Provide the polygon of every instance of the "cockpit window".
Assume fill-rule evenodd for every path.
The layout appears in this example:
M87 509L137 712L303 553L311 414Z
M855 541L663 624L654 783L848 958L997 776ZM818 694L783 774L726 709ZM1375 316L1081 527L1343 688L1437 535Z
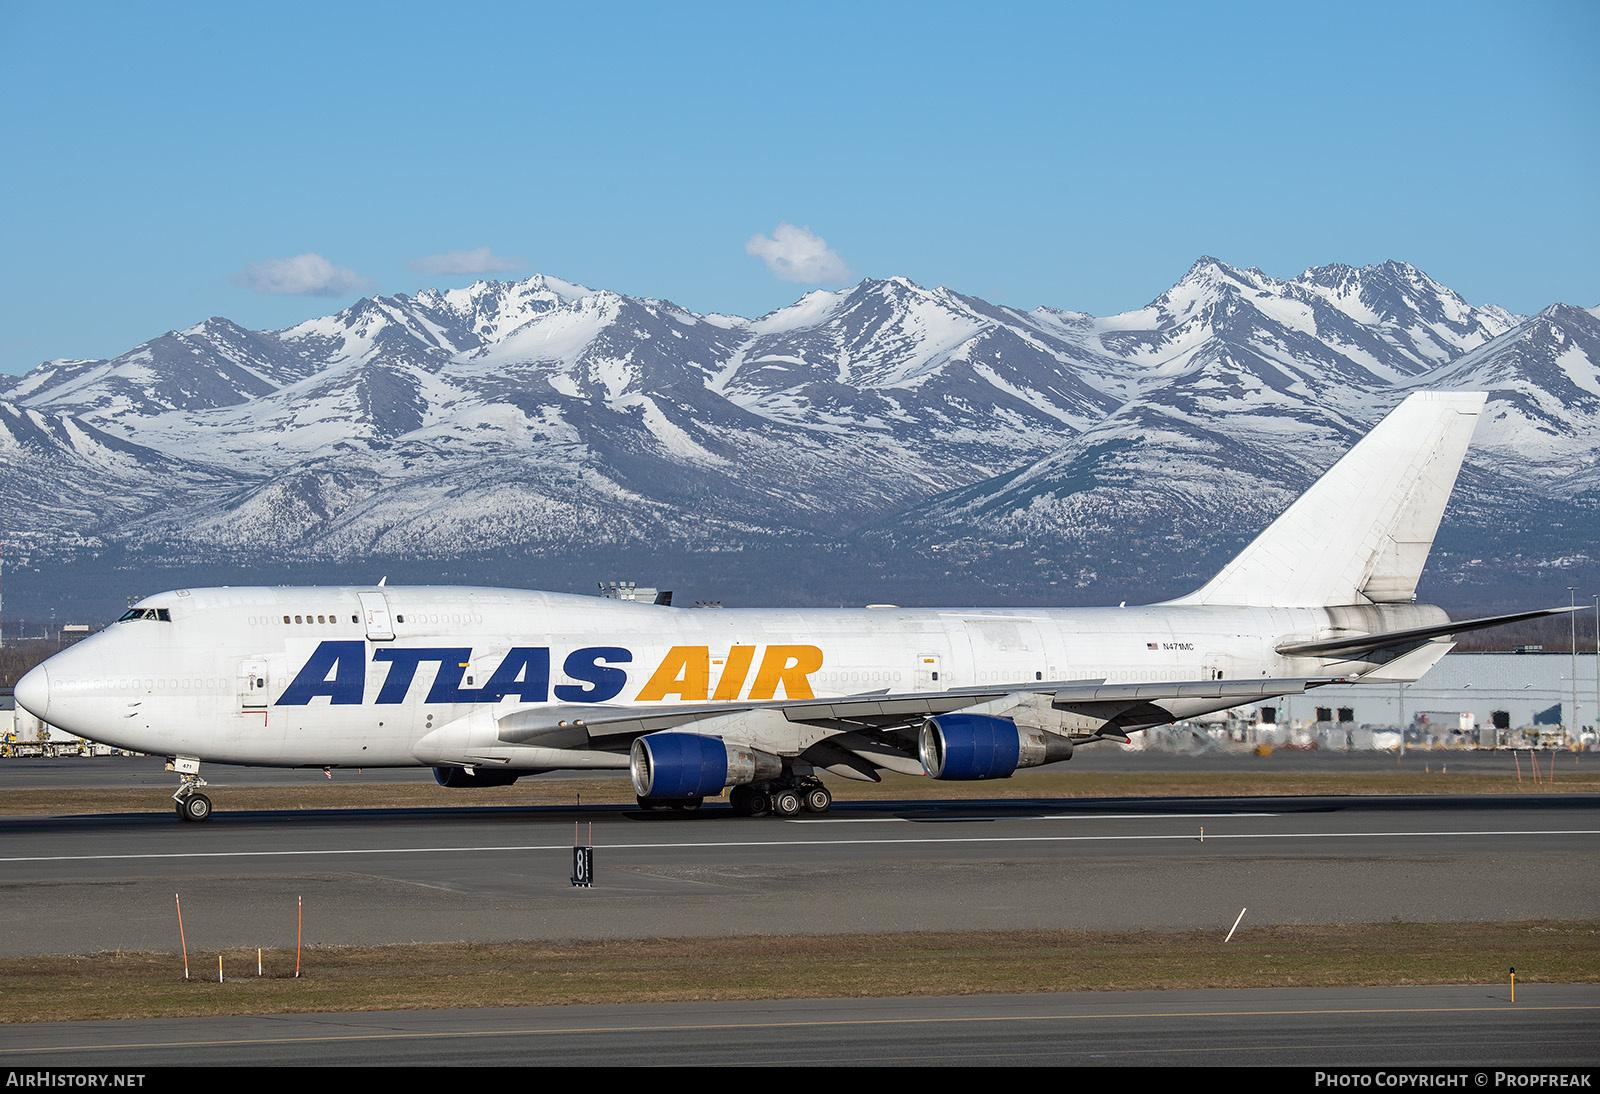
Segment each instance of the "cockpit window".
M129 609L119 618L117 622L139 619L155 620L167 622L171 621L169 608L144 608L142 609Z

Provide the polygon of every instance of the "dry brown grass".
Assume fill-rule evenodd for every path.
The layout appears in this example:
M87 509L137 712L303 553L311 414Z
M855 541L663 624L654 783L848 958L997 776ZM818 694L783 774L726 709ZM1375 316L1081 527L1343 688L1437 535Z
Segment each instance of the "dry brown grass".
M294 953L269 952L264 977L256 978L256 951L233 950L223 953L224 983L217 983L217 953L191 953L189 982L176 954L124 953L0 960L0 1021L28 1022L164 1016L602 1003L1106 990L1503 983L1511 966L1523 982L1600 982L1600 921L1516 923L1315 925L1244 928L1227 944L1220 931L1162 932L1029 931L610 941L575 943L430 944L371 948L314 948L304 952L301 978L294 978Z

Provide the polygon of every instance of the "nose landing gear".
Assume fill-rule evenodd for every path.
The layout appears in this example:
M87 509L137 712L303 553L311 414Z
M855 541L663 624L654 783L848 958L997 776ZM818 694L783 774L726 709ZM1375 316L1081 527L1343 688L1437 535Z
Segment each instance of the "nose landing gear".
M208 819L212 812L212 801L198 789L209 784L199 775L199 760L178 757L168 760L167 769L179 773L181 783L173 798L177 815L184 821L202 822Z

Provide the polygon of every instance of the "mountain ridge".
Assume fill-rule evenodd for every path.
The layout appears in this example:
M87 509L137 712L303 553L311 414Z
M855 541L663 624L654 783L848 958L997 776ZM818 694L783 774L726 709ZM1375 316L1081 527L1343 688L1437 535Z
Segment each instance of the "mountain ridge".
M581 556L585 550L772 554L799 542L894 569L885 556L910 552L907 574L945 565L1003 593L1026 585L1088 590L1084 574L1113 575L1152 596L1175 593L1251 527L1259 528L1411 389L1487 389L1491 399L1442 536L1463 539L1492 520L1490 562L1444 564L1438 579L1492 598L1495 566L1537 586L1551 583L1527 548L1559 547L1565 574L1590 573L1600 474L1600 311L1555 304L1530 317L1473 304L1407 263L1315 267L1287 281L1202 256L1177 283L1141 308L1105 317L1047 307L1024 311L894 277L814 292L758 318L693 313L667 300L627 296L545 275L363 299L338 312L275 331L249 331L219 316L161 335L107 361L47 361L23 376L0 378L0 492L19 516L7 536L8 555L65 561L107 548L155 563L350 565L364 559ZM1031 550L1025 578L1010 571Z

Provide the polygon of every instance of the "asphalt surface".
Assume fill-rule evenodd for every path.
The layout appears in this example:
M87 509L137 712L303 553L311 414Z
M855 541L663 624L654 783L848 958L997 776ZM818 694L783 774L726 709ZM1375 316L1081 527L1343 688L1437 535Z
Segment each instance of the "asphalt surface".
M174 894L181 894L190 949L291 945L298 899L304 897L307 945L463 940L619 938L1068 927L1226 930L1243 908L1249 924L1593 918L1600 903L1600 797L1525 793L1506 797L1374 797L845 803L820 819L736 818L723 806L688 815L593 807L220 812L204 825L180 824L169 813L0 818L0 955L176 948ZM201 1063L571 1063L1187 1063L1596 1066L1597 988L1519 987L1516 1009L1496 986L1342 992L1174 993L479 1011L0 1026L0 1065ZM568 881L575 829L596 846L597 886L575 890ZM171 775L63 759L78 769L169 787ZM56 770L0 764L0 788ZM1549 992L1550 1010L1533 1010L1530 991Z
M28 927L0 935L0 955L172 948L174 894L181 894L191 947L283 946L303 896L307 944L370 944L462 940L619 938L911 930L999 930L1085 926L1172 929L1226 926L1247 906L1251 924L1589 918L1600 905L1600 797L1527 794L1503 797L1048 800L845 804L819 819L739 818L720 805L688 815L608 808L472 808L217 813L206 824L183 824L167 813L0 818L0 919ZM592 890L569 885L575 831L594 844L597 883Z
M1260 757L1247 750L1211 746L1185 752L1123 747L1106 742L1079 748L1072 759L1050 771L1278 774L1295 773L1348 774L1449 772L1512 775L1519 769L1531 777L1531 762L1527 750L1514 755L1511 750L1428 750L1412 748L1403 753L1370 751L1337 752L1283 748ZM165 770L163 759L151 756L40 759L0 758L0 788L144 787L165 797L177 787L178 777ZM278 769L207 764L203 772L207 780L219 786L324 785L330 781L320 768ZM342 785L405 783L435 785L430 768L370 769L337 768L331 780ZM1555 752L1556 774L1600 767L1600 753ZM538 780L614 777L620 786L628 786L627 771L592 771L534 775ZM1537 758L1541 773L1547 770L1552 754L1541 750Z
M1307 1069L1305 1088L1315 1086L1309 1069L1330 1067L1451 1068L1466 1073L1460 1085L1496 1088L1495 1069L1518 1066L1558 1074L1593 1070L1597 1060L1593 1027L1600 1012L1600 985L1518 985L1514 1004L1507 985L1417 988L1085 993L927 998L825 1000L356 1013L75 1023L0 1028L0 1068L24 1075L53 1065L124 1073L144 1067L330 1065L435 1066L641 1065L703 1066L889 1065L1272 1066Z

